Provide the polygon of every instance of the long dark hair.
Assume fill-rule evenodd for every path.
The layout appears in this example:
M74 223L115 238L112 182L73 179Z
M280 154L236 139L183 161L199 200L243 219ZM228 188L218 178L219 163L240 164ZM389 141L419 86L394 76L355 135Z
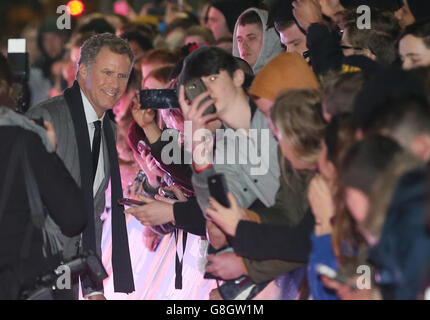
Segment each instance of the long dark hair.
M332 234L332 244L333 250L340 264L348 263L354 259L354 251L364 240L359 231L356 224L347 207L344 198L344 187L338 176L333 187L333 198L336 205L335 214L332 220L333 229ZM327 160L331 162L335 168L339 168L346 153L355 141L355 129L352 123L350 114L344 113L333 117L326 129L324 140L327 147Z

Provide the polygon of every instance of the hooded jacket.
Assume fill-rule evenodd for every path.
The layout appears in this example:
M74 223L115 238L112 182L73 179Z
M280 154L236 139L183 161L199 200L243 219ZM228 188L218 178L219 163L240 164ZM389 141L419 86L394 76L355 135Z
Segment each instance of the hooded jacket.
M369 259L376 269L375 281L380 288L384 299L393 299L400 300L417 298L427 270L430 266L430 235L426 230L426 225L425 221L427 212L428 190L428 181L427 168L412 160L407 163L404 155L399 155L384 175L379 178L373 190L382 190L374 193L372 199L376 198L380 201L370 201L379 205L369 208L369 216L373 219L363 226L378 238L378 243L369 250ZM398 183L391 183L396 179Z
M256 64L252 68L256 75L268 62L274 58L283 51L279 36L273 27L271 28L267 28L268 12L265 10L254 8L249 8L242 13L237 20L234 30L233 39L233 49L232 54L236 57L240 57L237 41L237 37L238 21L240 20L241 16L250 11L256 12L259 16L262 22L263 28L263 36L262 47L258 58Z

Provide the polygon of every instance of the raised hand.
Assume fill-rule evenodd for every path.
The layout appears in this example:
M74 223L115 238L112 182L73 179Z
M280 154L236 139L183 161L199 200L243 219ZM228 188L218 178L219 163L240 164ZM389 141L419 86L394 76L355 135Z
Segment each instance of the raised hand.
M184 87L181 85L179 92L179 103L183 112L184 120L191 122L192 129L191 131L192 137L185 137L185 141L192 141L192 149L193 155L195 150L198 146L202 146L201 143L202 138L204 138L203 151L204 151L201 159L195 163L197 168L204 167L209 163L211 163L211 157L213 146L213 139L212 134L207 124L216 119L218 114L214 114L202 115L210 105L214 103L215 100L209 99L200 106L200 104L205 98L209 97L209 92L205 92L196 97L191 104L185 98ZM194 156L192 160L196 160Z
M312 23L318 23L323 22L323 16L321 7L318 0L295 0L292 4L294 8L293 13L296 19L297 23L301 26L303 30L307 31L309 27Z
M239 206L233 194L229 191L228 197L230 204L230 209L223 206L212 197L209 198L210 206L207 208L206 213L213 221L217 226L223 230L226 234L231 236L235 236L237 226L239 221L246 218L246 213L244 209Z

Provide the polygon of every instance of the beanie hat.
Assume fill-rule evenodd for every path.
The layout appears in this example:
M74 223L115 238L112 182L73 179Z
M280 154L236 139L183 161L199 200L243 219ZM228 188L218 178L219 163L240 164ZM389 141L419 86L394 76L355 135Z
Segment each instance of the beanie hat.
M417 22L418 21L424 20L430 18L430 1L426 0L407 0L411 12Z
M261 7L259 0L219 0L213 2L211 6L215 8L221 12L224 16L226 20L227 26L231 33L233 33L236 22L241 13L247 9L251 7Z
M313 71L302 57L297 53L289 53L285 52L280 54L269 62L257 75L254 80L249 91L249 94L274 101L282 91L292 89L320 89L318 81Z

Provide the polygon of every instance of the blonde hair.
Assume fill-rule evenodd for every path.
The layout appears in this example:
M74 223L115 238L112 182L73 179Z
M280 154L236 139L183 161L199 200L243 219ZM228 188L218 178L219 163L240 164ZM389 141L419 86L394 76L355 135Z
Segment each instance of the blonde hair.
M310 164L316 164L318 156L321 149L321 140L324 134L326 124L322 115L321 106L320 102L321 98L320 92L316 90L306 89L299 89L297 90L290 90L279 95L271 111L271 119L277 130L281 133L283 138L287 139L293 147L296 154L303 162Z

